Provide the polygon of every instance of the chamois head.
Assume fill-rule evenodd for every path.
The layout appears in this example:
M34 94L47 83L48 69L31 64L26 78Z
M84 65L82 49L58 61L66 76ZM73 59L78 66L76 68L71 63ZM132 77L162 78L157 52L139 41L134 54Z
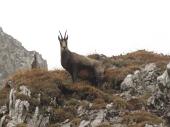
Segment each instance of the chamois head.
M63 39L61 32L59 30L60 36L58 36L58 41L59 39L61 51L68 50L67 44L68 36L67 34L66 36L67 31L66 31Z

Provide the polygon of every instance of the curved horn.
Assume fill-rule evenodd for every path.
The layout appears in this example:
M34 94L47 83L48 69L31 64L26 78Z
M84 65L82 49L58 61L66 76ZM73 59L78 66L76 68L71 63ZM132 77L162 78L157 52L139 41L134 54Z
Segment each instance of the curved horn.
M66 37L67 29L65 32L64 39L66 39Z
M61 38L62 40L63 38L61 32L59 31Z

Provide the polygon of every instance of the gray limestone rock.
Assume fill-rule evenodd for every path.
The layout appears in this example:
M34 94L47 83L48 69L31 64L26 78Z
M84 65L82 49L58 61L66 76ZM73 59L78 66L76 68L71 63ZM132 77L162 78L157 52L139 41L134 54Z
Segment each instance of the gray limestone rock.
M127 75L127 76L121 84L121 90L124 91L129 91L127 92L123 92L127 94L127 93L131 95L141 95L146 92L150 92L153 93L157 88L156 84L157 84L158 71L156 65L157 64L151 63L149 64L147 64L144 69L143 67L140 71L138 70L133 73L135 74L131 74Z
M96 114L96 115L95 119L91 122L91 126L93 127L97 127L98 126L103 122L106 115L106 114L105 110L99 110Z
M29 115L28 115L30 111L30 103L26 100L21 100L16 98L16 94L24 95L30 98L31 92L28 88L24 86L20 86L20 87L19 91L13 88L11 90L9 96L9 105L8 110L7 107L3 106L0 109L2 116L0 120L0 127L15 127L19 124L26 122L28 127L38 127L38 126L42 127L46 127L49 122L49 116L45 116L39 112L39 107L36 107L36 108L33 114ZM9 111L7 113L6 109L7 110Z
M167 67L165 71L162 75L157 78L157 83L158 89L153 93L151 97L148 98L147 103L147 104L151 111L153 111L158 114L162 116L167 119L168 122L170 119L170 114L169 116L170 112L170 74L169 76L170 68L170 62L167 66Z

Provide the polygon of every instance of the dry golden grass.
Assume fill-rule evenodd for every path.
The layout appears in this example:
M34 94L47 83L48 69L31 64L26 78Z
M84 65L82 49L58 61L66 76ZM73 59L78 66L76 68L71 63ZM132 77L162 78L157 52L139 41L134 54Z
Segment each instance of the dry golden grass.
M163 122L163 120L157 116L152 114L149 112L144 111L141 111L137 112L129 112L125 115L123 117L123 123L124 123L130 127L134 126L133 123L137 123L135 124L138 125L137 127L139 127L140 124L142 126L140 127L144 127L142 125L146 124L147 123L152 125L153 124L159 124Z
M27 124L23 123L19 124L17 124L16 127L27 127Z
M119 96L113 95L113 102L114 108L119 110L124 109L128 108L127 107L127 103L126 100L123 99Z
M133 99L132 99L127 102L128 104L127 108L130 110L141 110L143 106L144 108L145 104L144 103L141 99L135 98Z
M26 100L30 102L30 111L34 111L36 106L44 107L45 106L56 106L51 103L51 98L56 98L57 104L62 107L64 104L66 108L55 109L55 113L51 116L55 116L57 121L61 121L66 118L76 116L75 112L78 105L80 105L80 101L79 103L78 100L86 100L90 101L94 103L94 109L97 108L103 108L105 105L113 100L112 96L93 86L88 82L79 82L75 83L67 82L67 80L71 80L68 78L70 78L68 74L64 71L58 70L52 71L40 70L32 69L34 70L24 71L20 71L18 72L14 75L10 77L10 81L11 80L15 83L15 87L18 88L22 85L24 85L28 87L31 91L31 98L28 97L24 95L17 93L16 92L16 97L21 99L22 100ZM60 113L62 113L68 110L67 114L61 118L59 118ZM41 98L39 103L38 98L39 94L41 94Z
M69 79L69 75L65 71L59 70L51 71L36 69L32 69L34 70L30 70L18 71L17 73L10 77L10 80L12 80L16 86L14 87L19 88L19 86L24 85L28 87L31 91L31 99L22 95L17 94L17 98L23 99L27 99L31 104L32 110L34 110L34 106L39 105L39 106L52 105L50 102L51 102L51 98L55 98L59 101L63 99L62 93L58 87L58 86ZM41 102L39 103L37 99L40 93L41 95Z
M50 121L51 124L56 123L63 122L67 119L71 119L70 120L74 118L74 116L72 112L64 109L65 108L58 108L53 110L52 110L51 114Z
M164 69L167 63L169 63L170 59L170 56L161 54L156 54L158 53L151 52L144 50L139 50L131 53L129 53L125 55L115 56L111 57L115 60L112 62L119 63L120 63L120 65L126 66L128 67L130 65L139 66L144 65L150 63L155 63L163 69ZM122 64L123 63L125 64Z
M93 105L92 105L91 109L104 109L105 108L107 103L102 99L98 98L93 101Z
M153 52L149 52L144 50L141 50L134 52L126 54L126 55L113 56L113 57L107 59L111 59L111 64L116 66L118 68L112 69L106 69L104 79L106 80L104 81L110 82L111 88L120 88L120 84L124 79L127 75L132 73L136 70L140 70L140 68L145 66L146 64L151 63L156 63L156 65L160 68L159 72L161 75L164 71L166 67L166 66L170 61L170 56L163 55L154 53Z
M137 97L127 101L127 109L130 110L141 110L142 108L147 106L147 101L148 99L151 95L151 93L145 93L144 95L140 96Z
M58 82L61 81L67 80L69 77L68 73L65 72L67 71L60 70L50 71L38 69L35 69L31 70L25 70L16 72L13 76L10 77L12 77L11 80L13 80L18 86L22 85L26 85L28 86L34 84L34 86L37 82L37 84L52 83L56 81Z
M72 124L71 122L72 127L79 127L81 120L80 118L75 118L72 120Z
M93 100L98 98L102 99L106 102L110 102L112 100L112 96L108 95L110 94L105 93L102 91L93 86L92 87L89 83L88 85L88 82L76 82L78 83L68 84L64 84L59 87L62 91L64 94L73 95L72 97L73 97L83 100L93 101Z
M102 124L96 127L111 127L113 126L109 125L109 123L104 123Z
M139 67L134 65L130 65L127 67L123 67L112 69L107 69L105 72L105 77L104 77L106 81L110 81L116 84L121 83L128 74L132 74L134 71L139 69Z

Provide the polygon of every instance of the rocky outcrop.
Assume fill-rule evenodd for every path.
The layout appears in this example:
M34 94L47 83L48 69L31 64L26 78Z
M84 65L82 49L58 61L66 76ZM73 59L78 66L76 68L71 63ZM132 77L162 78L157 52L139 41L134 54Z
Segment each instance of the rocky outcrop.
M157 85L157 78L159 75L159 70L156 66L156 64L152 63L151 64L147 64L145 67L140 70L135 71L134 74L131 74L127 75L127 76L121 84L121 90L125 92L122 93L122 97L123 95L127 96L127 98L129 97L138 95L142 95L147 92L149 93L153 93L157 88L156 83Z
M149 106L153 109L154 109L156 113L161 115L168 119L169 122L170 118L170 62L167 66L166 70L165 71L162 75L157 78L158 88L152 95L148 100L147 102L148 106Z
M161 75L160 76L159 70L154 63L146 65L144 69L141 69L141 71L137 71L133 74L129 74L124 80L121 84L121 90L123 91L121 94L122 96L128 100L133 99L131 98L136 97L147 93L151 96L147 99L146 103L148 105L144 108L147 108L149 112L156 114L167 120L168 125L166 126L169 126L170 120L170 62L167 66L165 72ZM151 125L146 125L149 126Z
M29 116L30 110L30 103L26 100L17 99L16 96L17 95L21 95L30 98L31 92L28 88L24 86L20 86L19 91L15 90L17 89L12 88L9 95L9 107L5 106L2 106L0 110L0 114L4 115L2 116L0 122L0 127L15 127L20 124L24 124L22 123L26 122L28 127L46 127L49 122L49 118L48 116L44 116L39 112L39 108L38 106L36 107L34 112L30 115Z
M43 68L47 69L47 63L38 52L34 51L27 51L22 45L22 44L11 36L3 32L2 28L0 28L0 64L0 84L3 84L4 79L11 74L15 73L17 70L24 69L39 68Z
M77 110L77 114L81 120L79 123L79 125L75 125L74 122L75 121L69 121L69 119L66 120L66 121L59 124L58 125L58 126L65 127L96 127L101 126L101 127L105 125L112 125L113 127L117 127L119 125L121 127L128 127L124 124L121 124L123 120L120 116L119 118L119 113L121 112L117 111L112 107L114 105L110 104L108 104L104 109L94 110L89 110L89 108L94 104L89 103L87 107L85 108L81 106L79 106ZM113 105L111 106L110 106L108 105Z

